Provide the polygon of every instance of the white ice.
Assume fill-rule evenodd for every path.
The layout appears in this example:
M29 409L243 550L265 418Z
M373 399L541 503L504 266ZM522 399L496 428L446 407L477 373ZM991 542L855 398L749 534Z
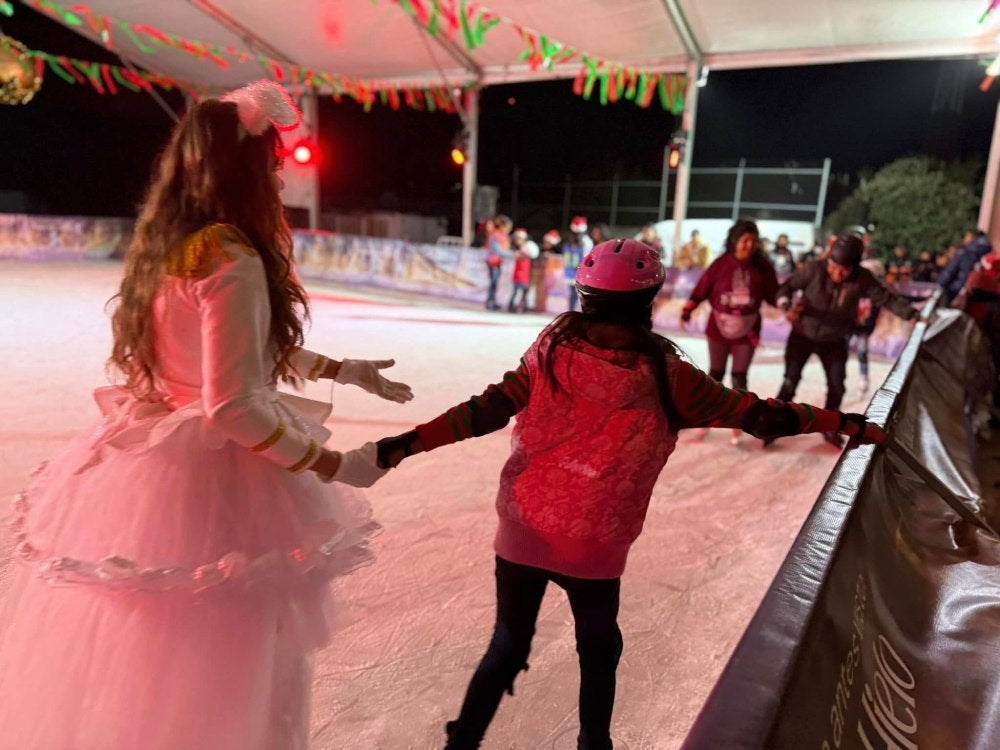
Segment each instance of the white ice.
M319 655L314 690L313 749L441 748L444 722L456 715L468 680L487 643L493 623L493 502L500 468L508 453L510 428L411 459L368 492L385 530L375 542L379 561L336 584L342 623L333 643ZM656 486L643 535L634 546L623 581L620 623L625 641L613 725L616 748L665 749L678 747L755 609L839 454L816 434L784 439L767 451L747 435L739 447L729 446L728 431L714 431L700 443L693 431L685 433ZM335 357L396 358L392 375L413 385L417 397L405 406L381 401L349 386L335 387L332 446L346 448L406 430L481 391L514 365L548 319L533 315L516 316L344 287L312 285L313 320L306 346ZM111 335L103 305L115 291L122 267L114 263L36 264L0 262L0 359L4 368L0 421L0 494L10 497L25 484L29 471L97 417L91 389L106 382L104 367ZM528 670L517 679L514 698L506 696L484 742L484 748L575 748L578 677L571 615L561 590L551 588L543 604ZM765 396L776 393L782 374L782 350L763 347L750 370L750 387ZM808 364L797 399L822 405L826 385L817 361ZM707 366L707 347L698 335L676 338L699 366ZM5 593L13 546L6 535L0 547L0 598ZM855 395L857 364L850 361L847 409L863 411L868 402ZM881 383L889 364L872 362L872 383ZM329 386L316 386L313 396L329 396Z

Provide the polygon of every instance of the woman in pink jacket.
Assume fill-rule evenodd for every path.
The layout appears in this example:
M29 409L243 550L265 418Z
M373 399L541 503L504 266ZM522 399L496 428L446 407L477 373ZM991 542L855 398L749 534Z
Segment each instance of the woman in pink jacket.
M551 581L566 591L574 615L581 676L579 748L611 748L610 725L622 639L617 623L620 583L629 549L640 533L656 479L676 444L678 430L690 427L736 427L760 437L833 429L869 442L882 442L884 431L859 416L759 398L750 392L727 389L682 358L674 344L652 332L651 305L665 278L661 261L653 249L634 240L613 240L598 245L582 261L575 280L584 311L565 313L545 329L512 371L485 392L402 435L378 441L379 465L395 466L407 456L500 429L516 414L511 454L502 471L496 505L499 521L496 539L497 620L490 645L470 683L460 715L447 725L448 749L478 748L503 694L526 665L544 588Z

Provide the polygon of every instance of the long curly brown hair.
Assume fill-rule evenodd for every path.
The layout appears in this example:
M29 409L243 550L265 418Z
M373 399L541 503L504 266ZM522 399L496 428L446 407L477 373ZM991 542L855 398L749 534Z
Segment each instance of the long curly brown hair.
M153 344L152 304L170 256L190 234L213 223L233 224L249 238L265 267L271 316L270 335L275 356L274 377L286 371L290 352L303 342L303 320L308 319L308 303L292 269L292 243L273 171L280 165L281 137L272 126L259 136L249 135L239 123L236 104L212 99L194 105L177 125L159 160L126 255L124 275L118 294L109 302L115 305L112 321L114 344L107 366L119 369L127 379L126 386L139 396L150 396L156 359Z

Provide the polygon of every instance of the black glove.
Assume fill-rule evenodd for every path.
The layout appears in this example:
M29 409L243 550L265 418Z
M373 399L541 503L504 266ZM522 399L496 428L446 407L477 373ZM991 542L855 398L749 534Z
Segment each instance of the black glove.
M406 457L413 455L414 451L414 444L419 437L414 429L398 436L383 438L376 442L377 452L377 465L382 469L395 468Z
M858 426L858 433L850 438L849 442L849 446L855 446L861 444L864 437L866 428L868 424L866 417L862 414L856 413L841 413L840 423L838 427L838 432L843 432L848 422L852 422Z

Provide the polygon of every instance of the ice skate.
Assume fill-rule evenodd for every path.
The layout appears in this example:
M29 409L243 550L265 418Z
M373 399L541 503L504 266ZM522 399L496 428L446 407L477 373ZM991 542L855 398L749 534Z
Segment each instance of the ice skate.
M742 430L733 428L731 431L730 439L729 441L731 445L736 446L740 445L742 434Z

